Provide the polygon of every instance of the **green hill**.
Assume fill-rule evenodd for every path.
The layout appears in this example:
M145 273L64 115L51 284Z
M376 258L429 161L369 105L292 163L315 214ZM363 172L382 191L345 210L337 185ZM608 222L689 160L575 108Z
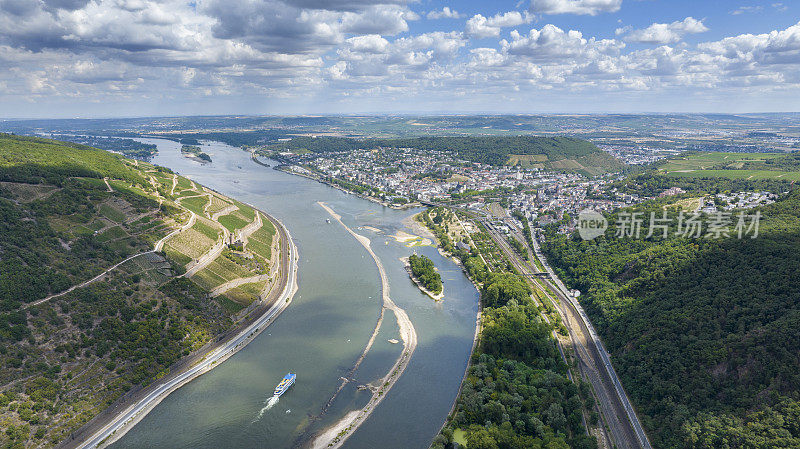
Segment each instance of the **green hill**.
M335 137L296 137L288 141L276 143L267 147L271 151L309 151L318 153L348 151L381 147L404 148L414 148L425 151L442 151L455 153L459 157L466 160L498 166L519 163L524 166L563 171L573 171L593 175L619 170L625 165L588 141L567 137L507 136L475 136L471 137L424 137L400 139L362 139ZM529 156L542 156L539 158L529 158Z
M565 282L584 293L579 298L604 338L615 366L656 448L779 448L800 447L800 304L800 191L795 190L776 203L759 209L762 214L758 238L751 238L691 239L673 236L674 224L667 239L617 239L612 231L592 241L559 235L550 228L544 248L551 262L562 271ZM648 218L651 211L660 216L664 208L657 200L636 207ZM611 215L612 224L619 217Z
M184 178L175 177L169 170L123 158L95 148L49 140L0 134L0 355L0 444L4 447L47 447L56 444L121 396L168 373L169 366L232 326L231 314L243 308L225 295L207 300L207 291L188 279L174 276L184 270L180 242L168 241L164 248L172 255L152 252L154 243L187 221L190 214L175 201L179 195L192 196L208 195ZM244 266L259 257L240 258L245 262L230 262L236 255L226 250L225 259L211 264L223 264L245 277L252 274ZM252 235L254 247L262 238L267 260L273 232L270 224ZM253 220L253 210L239 203L238 218L243 225ZM102 280L68 291L132 256L137 256L109 271ZM214 222L198 218L197 228L215 237ZM216 197L209 207L225 207L224 200ZM237 298L245 297L244 286L235 292ZM179 235L194 233L194 227Z

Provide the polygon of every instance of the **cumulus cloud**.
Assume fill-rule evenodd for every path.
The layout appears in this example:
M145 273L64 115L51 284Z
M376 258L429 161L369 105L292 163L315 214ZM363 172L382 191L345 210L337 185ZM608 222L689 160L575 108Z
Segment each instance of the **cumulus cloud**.
M408 78L408 70L413 71L429 70L452 60L460 49L466 45L467 39L459 32L432 32L415 36L400 38L390 42L378 35L360 36L348 39L343 47L336 53L339 60L330 73L337 80L370 77L381 75L393 75L399 78Z
M521 13L517 11L512 11L497 15L487 18L480 14L475 15L467 21L465 31L469 36L479 38L498 37L502 28L515 26L531 22L533 17L526 13Z
M350 46L351 50L362 53L370 53L377 54L384 53L389 46L389 42L379 35L366 35L364 36L359 36L348 39L347 42Z
M442 18L451 19L457 19L463 17L461 14L447 6L445 6L440 10L434 10L427 13L426 16L427 19L444 19Z
M566 32L551 24L547 24L539 30L533 28L526 36L512 30L510 41L502 40L500 44L503 51L509 54L530 57L543 61L562 60L574 60L580 57L590 57L602 54L618 54L625 45L614 40L597 40L593 38L585 39L580 31L570 30Z
M625 40L629 42L656 44L673 44L682 40L685 35L701 33L710 30L704 25L702 20L697 20L692 17L688 17L681 21L677 21L670 23L654 23L645 29L629 30L622 28L617 29L617 36L626 32Z
M0 0L0 105L9 105L9 99L33 103L57 97L111 105L126 99L164 104L167 99L206 96L274 99L323 95L327 98L364 98L387 105L393 97L423 103L438 96L473 98L482 94L502 98L512 92L526 92L591 90L595 92L683 89L776 89L800 91L800 24L762 34L742 34L694 45L681 42L687 35L708 30L703 21L691 17L671 23L655 23L643 29L618 28L615 38L603 39L584 31L547 24L518 28L533 21L533 14L514 11L493 15L476 14L465 21L463 30L417 32L414 21L420 18L405 0L200 0L193 6L183 0ZM619 8L621 2L608 0L536 0L530 11L542 13L597 14ZM447 7L424 14L428 18L455 18L461 14ZM655 44L647 47L626 47L627 42Z
M603 13L620 11L622 0L532 0L530 8L531 12L542 14L566 14L595 15Z

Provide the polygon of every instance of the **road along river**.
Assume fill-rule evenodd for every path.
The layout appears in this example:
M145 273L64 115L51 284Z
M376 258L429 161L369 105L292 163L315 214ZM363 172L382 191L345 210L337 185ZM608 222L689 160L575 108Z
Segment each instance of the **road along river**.
M251 162L249 153L220 143L204 143L204 150L214 161L204 165L180 156L180 143L148 138L160 148L155 162L233 198L247 202L277 218L291 233L298 250L298 290L288 308L245 347L218 366L167 396L111 447L117 449L162 447L225 448L271 447L309 447L317 436L349 414L362 410L372 398L372 390L363 387L386 376L404 351L404 344L392 344L389 340L403 341L395 313L387 313L368 353L353 371L374 330L383 306L381 276L371 255L342 225L325 222L331 216L316 203L323 202L341 216L342 223L359 235L367 237L391 287L391 300L407 317L416 332L416 348L404 372L383 399L342 446L346 448L427 448L444 420L457 394L474 336L478 294L459 267L431 246L410 247L390 237L401 229L413 233L406 225L408 217L418 211L395 211L307 179L283 173ZM400 259L415 252L431 257L442 275L447 295L439 304L421 293L410 280ZM275 384L289 371L297 373L297 383L279 401L270 401Z

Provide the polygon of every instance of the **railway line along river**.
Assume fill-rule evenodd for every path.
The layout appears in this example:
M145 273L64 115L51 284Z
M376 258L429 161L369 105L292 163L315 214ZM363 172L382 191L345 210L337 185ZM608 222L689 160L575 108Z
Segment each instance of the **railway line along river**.
M285 448L310 446L318 435L369 404L373 394L369 387L390 372L404 351L404 345L388 341L403 341L396 313L386 313L367 355L360 361L384 306L382 284L378 266L382 267L391 290L391 300L416 332L416 347L407 366L389 392L343 444L343 448L427 448L447 416L459 388L473 341L479 294L458 266L431 246L412 246L412 241L401 242L391 237L399 231L414 232L405 225L418 210L398 211L356 197L308 179L284 173L252 162L247 152L214 141L202 145L214 162L205 165L181 156L179 143L158 139L140 139L158 145L159 154L153 161L233 198L246 202L278 218L290 231L298 250L298 290L291 305L260 335L224 363L169 395L111 447L115 449L191 447L196 448ZM400 259L416 252L432 259L442 275L446 293L442 302L432 301L411 282ZM288 372L297 373L297 383L277 401L270 400L276 384ZM323 202L337 213L346 227L325 221L331 216L316 203ZM347 228L370 240L370 247L380 263L348 232Z

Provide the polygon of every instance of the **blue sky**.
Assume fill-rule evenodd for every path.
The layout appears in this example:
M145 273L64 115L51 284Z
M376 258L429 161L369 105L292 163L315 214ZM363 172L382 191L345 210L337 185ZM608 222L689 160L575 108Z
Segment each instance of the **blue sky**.
M462 113L738 112L798 111L800 103L800 6L797 1L641 0L410 1L402 0L197 0L0 0L0 113L0 117L91 117L218 114Z

